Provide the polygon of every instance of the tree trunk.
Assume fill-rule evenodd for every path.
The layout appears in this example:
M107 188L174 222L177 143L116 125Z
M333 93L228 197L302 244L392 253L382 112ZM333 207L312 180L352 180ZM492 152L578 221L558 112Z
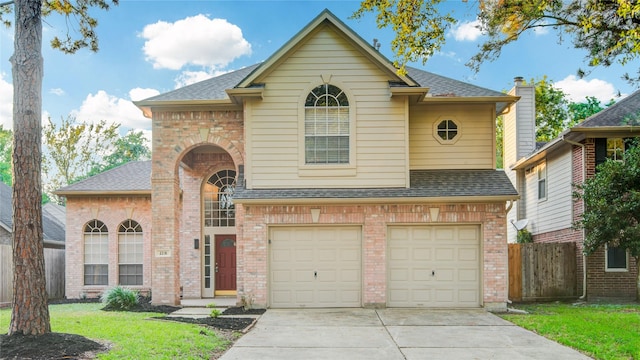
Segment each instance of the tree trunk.
M15 0L15 28L14 53L11 58L14 90L13 123L14 132L13 149L13 255L14 267L12 316L8 334L42 335L51 331L47 297L43 247L41 171L41 114L43 66L42 53L41 0Z

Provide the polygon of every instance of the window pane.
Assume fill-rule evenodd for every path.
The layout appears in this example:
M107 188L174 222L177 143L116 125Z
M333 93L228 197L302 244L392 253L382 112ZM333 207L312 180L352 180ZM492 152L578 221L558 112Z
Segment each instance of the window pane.
M348 100L342 89L332 85L322 85L313 89L306 99L305 106L305 159L308 164L348 163L349 157L349 132L350 134Z
M140 263L139 265L119 265L119 284L124 285L143 285L143 279L142 274L143 270L143 267Z
M233 198L235 190L236 172L233 170L222 170L210 177L202 192L205 198L204 207L204 222L206 227L224 227L235 226L235 206L233 202Z
M85 264L84 269L84 285L108 285L108 265L99 265Z
M627 269L627 255L625 250L617 247L607 247L607 269Z

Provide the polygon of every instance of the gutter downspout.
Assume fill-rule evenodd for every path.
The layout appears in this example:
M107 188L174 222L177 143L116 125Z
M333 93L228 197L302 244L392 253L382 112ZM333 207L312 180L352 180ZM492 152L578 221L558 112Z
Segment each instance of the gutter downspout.
M571 140L566 139L563 135L562 140L572 145L581 147L582 165L582 181L584 182L586 179L586 162L585 145ZM582 300L586 299L587 285L587 268L586 263L587 259L583 249L583 285L582 294L578 299ZM582 238L583 243L586 235L584 228L582 230ZM584 213L585 209L584 200L582 203L582 212Z

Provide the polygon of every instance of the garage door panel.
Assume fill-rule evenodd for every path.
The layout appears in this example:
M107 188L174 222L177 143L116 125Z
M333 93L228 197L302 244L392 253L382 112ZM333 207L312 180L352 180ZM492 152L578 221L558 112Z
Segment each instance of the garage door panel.
M428 248L423 248L417 247L419 248L413 248L412 255L413 260L430 260L431 258L432 249ZM408 253L408 250L404 250L407 251Z
M388 273L388 290L387 305L391 307L480 307L480 266L481 262L480 249L480 227L476 225L448 225L442 226L421 225L417 226L390 226L388 230Z
M459 269L458 272L458 280L461 282L475 282L475 283L479 282L479 271L476 269Z
M270 254L270 289L271 297L270 306L275 307L361 307L362 282L361 277L361 227L283 227L271 229ZM287 269L291 274L288 278L280 274ZM286 250L290 250L288 258ZM289 292L290 296L282 295Z
M454 259L454 251L456 251L452 248L436 248L435 251L435 260L438 261L443 261L447 262L455 260Z

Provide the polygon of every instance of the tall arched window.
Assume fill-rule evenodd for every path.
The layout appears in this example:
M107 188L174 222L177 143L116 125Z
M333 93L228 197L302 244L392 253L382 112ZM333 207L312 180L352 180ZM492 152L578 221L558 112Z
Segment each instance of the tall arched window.
M120 224L118 232L118 248L119 270L119 285L143 285L143 233L142 228L139 223L133 220L129 219Z
M236 172L233 170L222 170L211 176L205 185L203 193L204 203L204 217L205 227L226 227L235 226L235 207L233 201L233 197L234 193Z
M106 225L102 222L98 220L92 220L85 225L84 234L84 285L108 285L108 231Z
M313 89L308 95L305 102L305 163L310 164L344 164L349 162L350 125L349 120L349 104L346 94L339 88L333 85L323 84Z

